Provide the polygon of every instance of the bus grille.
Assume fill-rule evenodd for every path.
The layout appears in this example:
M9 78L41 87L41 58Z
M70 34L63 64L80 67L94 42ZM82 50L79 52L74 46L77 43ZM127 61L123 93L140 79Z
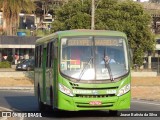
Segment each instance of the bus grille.
M80 87L78 84L72 83L69 84L71 85L73 89L82 89L95 90L101 90L106 89L104 90L111 89L118 89L118 86L109 87L97 88L90 88L86 87L88 88L84 87Z
M114 94L110 94L106 95L108 94L102 95L88 95L76 94L76 97L85 98L101 98L110 97L114 97L116 95Z
M117 90L118 88L118 86L108 87L95 88L93 87L87 87L79 86L79 84L71 83L70 83L73 89L76 90L86 90L87 91L88 90L95 91L93 90L98 91L105 90L103 91L112 90ZM85 98L100 98L113 97L117 95L115 94L103 94L105 93L101 94L93 94L95 93L91 94L93 93L89 94L78 93L74 95L76 96L74 97Z

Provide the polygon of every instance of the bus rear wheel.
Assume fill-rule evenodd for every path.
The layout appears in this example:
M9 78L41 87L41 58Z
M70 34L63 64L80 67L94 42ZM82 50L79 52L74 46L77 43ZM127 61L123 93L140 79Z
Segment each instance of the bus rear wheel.
M45 106L41 100L40 91L38 87L38 106L40 111L45 111Z
M53 108L53 91L51 86L50 88L50 106L52 110Z

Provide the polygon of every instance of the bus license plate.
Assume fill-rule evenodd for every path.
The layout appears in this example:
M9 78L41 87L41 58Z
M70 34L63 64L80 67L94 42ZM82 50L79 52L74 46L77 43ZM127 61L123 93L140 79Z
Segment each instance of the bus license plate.
M92 105L101 105L103 103L100 101L90 101L89 104Z

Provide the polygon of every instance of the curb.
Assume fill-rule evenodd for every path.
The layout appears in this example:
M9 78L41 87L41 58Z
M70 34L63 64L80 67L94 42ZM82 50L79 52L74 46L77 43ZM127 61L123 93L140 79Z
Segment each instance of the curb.
M34 86L23 86L25 87L21 86L17 86L13 87L0 87L0 90L34 90Z
M131 102L133 100L144 101L157 102L158 102L159 104L160 100L147 99L141 98L131 98Z

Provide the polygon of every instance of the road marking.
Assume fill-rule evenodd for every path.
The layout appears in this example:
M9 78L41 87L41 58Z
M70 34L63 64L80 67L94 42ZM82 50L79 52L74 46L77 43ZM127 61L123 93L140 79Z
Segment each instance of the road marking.
M132 102L141 103L148 104L155 105L158 106L156 105L160 106L160 104L156 103L149 102L141 101L132 100Z

